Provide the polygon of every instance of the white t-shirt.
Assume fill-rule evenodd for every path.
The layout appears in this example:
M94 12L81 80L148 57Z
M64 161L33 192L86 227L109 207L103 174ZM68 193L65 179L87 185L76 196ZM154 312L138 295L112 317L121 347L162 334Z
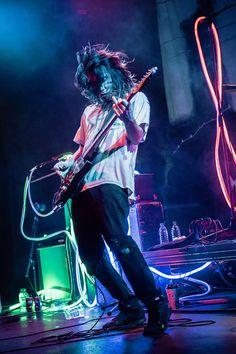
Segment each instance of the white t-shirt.
M134 172L138 147L138 145L134 145L128 140L125 125L118 117L107 134L100 143L98 148L99 152L99 161L95 163L85 177L82 191L102 184L110 183L115 184L123 188L127 188L130 196L134 190ZM81 120L80 126L73 140L84 147L84 152L93 142L96 134L102 129L107 113L102 111L97 105L89 105L84 111ZM142 142L145 140L149 124L150 114L150 106L147 98L142 92L138 92L130 101L131 107L133 111L133 115L138 125L144 123L144 129L145 133L143 137Z

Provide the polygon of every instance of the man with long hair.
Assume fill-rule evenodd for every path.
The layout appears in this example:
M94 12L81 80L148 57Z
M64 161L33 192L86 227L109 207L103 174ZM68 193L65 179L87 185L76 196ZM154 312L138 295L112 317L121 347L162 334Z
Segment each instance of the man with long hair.
M109 120L110 116L115 113L118 117L99 144L93 157L93 163L91 168L84 178L81 188L72 198L72 217L80 255L82 261L90 274L95 276L118 301L119 314L103 327L107 329L114 328L118 329L131 328L145 324L145 315L141 302L146 305L148 312L148 321L144 328L144 335L155 335L164 332L168 325L169 313L168 305L161 293L161 289L155 285L153 276L140 251L132 237L128 235L128 223L129 205L128 198L134 191L134 173L136 157L139 143L145 140L149 123L150 106L147 97L141 92L136 93L128 103L125 96L132 88L134 84L134 78L128 69L127 57L124 53L111 51L104 45L89 45L77 53L78 66L75 77L75 84L82 94L88 99L90 104L86 107L82 116L79 128L75 136L74 141L79 144L79 148L70 159L58 163L55 167L59 173L71 167L75 162L90 146L97 135ZM134 292L130 290L125 282L106 257L104 239L121 265Z

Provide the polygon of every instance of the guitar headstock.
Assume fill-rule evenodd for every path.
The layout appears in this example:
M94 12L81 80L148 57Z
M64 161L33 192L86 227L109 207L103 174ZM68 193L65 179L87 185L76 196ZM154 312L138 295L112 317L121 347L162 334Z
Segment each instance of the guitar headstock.
M151 67L153 68L149 69L139 82L136 84L135 85L132 89L130 93L129 98L138 92L147 80L158 71L158 68L156 67Z

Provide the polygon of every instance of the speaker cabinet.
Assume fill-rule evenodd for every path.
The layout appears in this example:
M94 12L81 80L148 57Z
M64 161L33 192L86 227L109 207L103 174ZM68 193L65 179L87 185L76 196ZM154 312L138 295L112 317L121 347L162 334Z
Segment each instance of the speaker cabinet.
M37 248L37 252L39 283L39 289L54 289L56 294L55 296L58 298L65 298L69 296L71 292L70 276L69 267L67 256L66 248L65 244L60 244L62 245L57 245L45 247Z

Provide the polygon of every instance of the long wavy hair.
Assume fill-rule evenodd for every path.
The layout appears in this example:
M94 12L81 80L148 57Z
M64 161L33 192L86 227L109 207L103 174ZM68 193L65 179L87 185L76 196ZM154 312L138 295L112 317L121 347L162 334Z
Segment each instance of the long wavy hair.
M127 67L130 62L126 54L122 52L116 52L108 50L108 46L101 44L91 45L89 44L80 51L76 53L77 57L78 65L75 77L75 86L80 90L81 94L87 98L92 104L98 104L105 108L111 105L112 101L108 101L101 97L98 92L94 89L89 80L88 74L95 74L101 84L105 68L111 77L113 84L112 94L116 97L123 97L129 92L135 81L133 76Z

